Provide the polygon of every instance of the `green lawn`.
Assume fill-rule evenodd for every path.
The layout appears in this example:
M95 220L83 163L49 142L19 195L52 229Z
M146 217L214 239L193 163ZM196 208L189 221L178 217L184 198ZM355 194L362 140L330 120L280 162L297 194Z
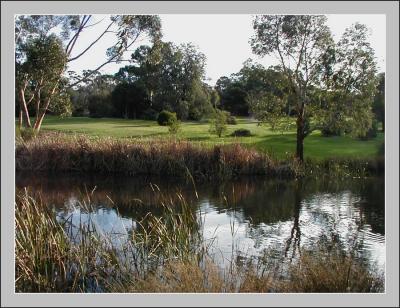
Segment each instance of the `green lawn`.
M271 131L268 126L258 126L255 121L245 118L238 118L238 125L228 125L228 130L222 138L209 134L209 125L206 121L202 122L186 122L182 123L182 129L177 137L206 145L221 143L226 143L239 142L245 145L271 154L278 158L282 158L289 154L294 153L296 144L296 135L294 130L288 131L284 133ZM42 128L45 130L54 130L69 133L81 133L91 136L107 136L119 138L134 137L169 137L168 128L159 126L155 121L116 119L106 118L98 119L83 117L60 118L52 116L46 116ZM384 133L379 133L377 138L367 141L363 141L347 137L322 137L319 131L314 131L311 135L306 138L304 143L305 157L320 159L336 157L350 157L355 158L359 157L363 158L370 157L377 155L379 147L384 141ZM252 133L253 137L230 137L229 135L238 128L248 128Z

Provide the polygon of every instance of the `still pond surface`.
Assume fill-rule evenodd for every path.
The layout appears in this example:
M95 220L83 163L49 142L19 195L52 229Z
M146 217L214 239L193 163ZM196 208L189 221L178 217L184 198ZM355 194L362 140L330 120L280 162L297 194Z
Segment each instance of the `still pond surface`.
M55 209L58 217L70 217L74 223L78 224L90 219L95 223L98 232L113 236L115 243L122 244L136 227L138 222L150 211L155 215L161 214L160 201L161 196L174 200L179 192L188 201L202 224L204 238L212 244L211 254L220 265L228 264L233 250L244 258L262 256L267 251L270 258L278 257L296 258L300 250L310 248L317 242L335 240L345 251L356 244L358 256L383 273L385 268L385 221L384 178L379 178L338 180L334 179L318 179L295 181L270 180L263 178L254 177L222 183L195 183L163 178L83 176L61 175L53 176L49 175L41 176L20 173L16 175L16 188L26 188L40 195L42 200ZM90 210L83 209L79 201L89 194L92 206Z

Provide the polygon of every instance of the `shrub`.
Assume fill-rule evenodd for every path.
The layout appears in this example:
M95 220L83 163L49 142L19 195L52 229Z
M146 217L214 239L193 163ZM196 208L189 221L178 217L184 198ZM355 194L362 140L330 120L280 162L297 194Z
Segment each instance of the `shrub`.
M174 120L176 121L171 121L167 123L168 129L170 134L176 134L180 131L181 127L181 122L178 120Z
M169 112L169 111L164 110L160 112L158 116L157 121L160 126L166 126L170 123L178 121L177 120L177 118L176 113Z
M210 123L210 127L209 132L215 134L219 137L221 137L223 133L227 130L227 125L226 127L227 121L227 117L226 112L216 109L215 112L214 118L212 119Z
M231 135L231 136L238 137L247 137L252 135L250 130L241 128L242 129L238 129L234 131Z

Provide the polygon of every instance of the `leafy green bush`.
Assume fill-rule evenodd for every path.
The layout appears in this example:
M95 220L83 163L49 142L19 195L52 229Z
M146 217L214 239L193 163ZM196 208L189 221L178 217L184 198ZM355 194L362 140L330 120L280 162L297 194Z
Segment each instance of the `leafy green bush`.
M252 135L250 130L241 128L242 129L238 129L234 131L231 135L231 136L240 137L247 137Z
M171 112L164 110L160 112L158 116L157 121L160 126L166 126L170 123L178 121L177 120L177 118L176 113Z
M210 124L209 132L215 134L219 137L221 137L223 133L227 130L227 117L226 112L216 109L215 112L214 117L211 119Z
M180 131L181 127L181 121L177 120L173 120L175 121L171 121L167 123L168 129L170 134L176 134Z

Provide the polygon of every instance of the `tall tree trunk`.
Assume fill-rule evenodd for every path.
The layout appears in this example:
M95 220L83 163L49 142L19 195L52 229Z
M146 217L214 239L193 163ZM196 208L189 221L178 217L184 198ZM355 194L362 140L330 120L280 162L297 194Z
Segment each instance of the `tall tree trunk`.
M298 115L297 122L297 132L296 139L297 137L296 146L296 158L303 162L304 146L303 147L304 139L304 119L302 115Z
M34 126L34 131L35 129L37 134L40 130L43 120L48 109L51 101L51 99L55 92L56 91L59 80L58 80L52 90L48 98L45 106L44 107L42 112L40 114L40 109L39 107L38 112ZM38 115L39 113L40 115L40 116ZM40 99L39 102L40 104Z
M22 105L22 109L25 119L26 124L25 122L26 127L27 127L31 128L31 124L30 120L29 113L26 102L25 97L25 93L24 89L20 89L20 97Z
M35 120L34 129L37 131L35 132L39 132L42 124L42 122L44 118L46 111L45 111L37 118L36 122Z
M19 126L19 130L21 130L23 122L23 113L21 105L20 104L19 113L19 120L18 124Z

